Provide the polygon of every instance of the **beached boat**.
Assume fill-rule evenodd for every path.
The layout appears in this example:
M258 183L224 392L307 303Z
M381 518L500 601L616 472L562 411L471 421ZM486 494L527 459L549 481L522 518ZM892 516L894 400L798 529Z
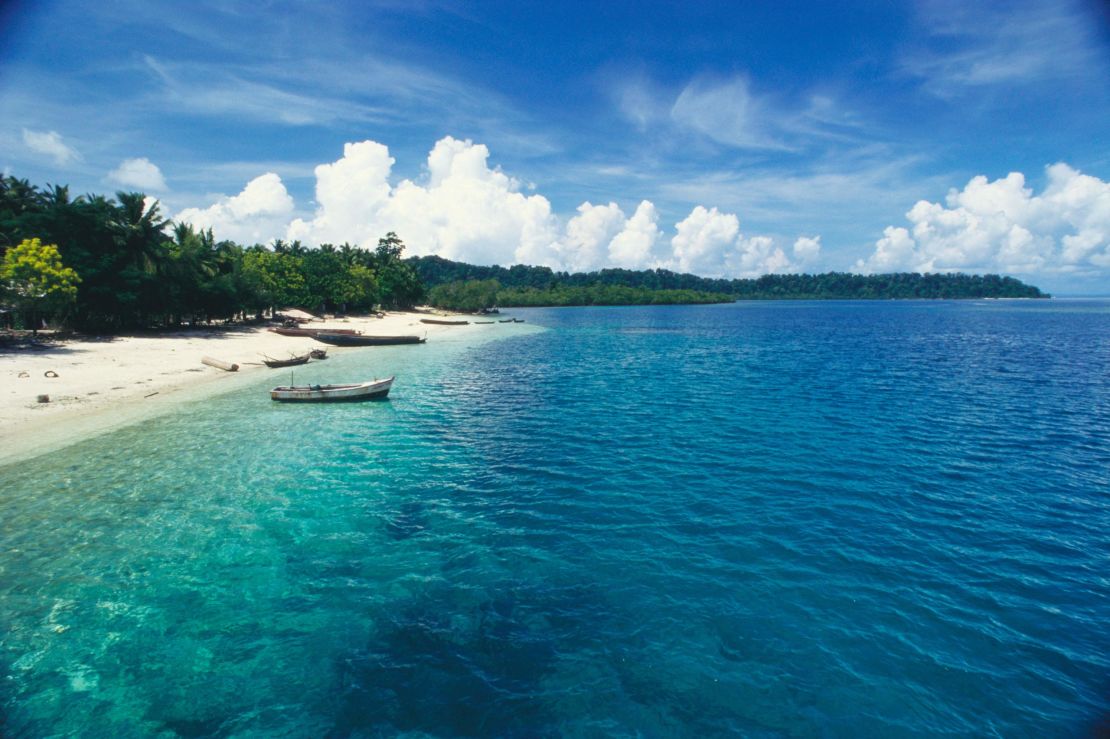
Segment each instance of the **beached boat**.
M376 346L406 344L416 344L423 343L427 339L414 335L390 336L360 335L338 334L321 332L314 335L315 340L338 346Z
M427 324L440 325L469 325L469 320L458 320L436 319L428 319L420 319L420 322Z
M332 334L359 335L361 332L351 329L313 328L287 327L274 327L269 330L280 335L299 337L313 337L317 334L322 332Z
M283 386L271 389L271 400L285 402L353 402L386 399L395 377L385 379L353 384L327 385Z
M267 367L274 368L279 368L302 365L308 362L311 357L311 352L300 356L295 356L288 359L275 359L265 356L263 362Z
M310 353L311 358L317 360L323 360L327 358L327 349L312 349Z

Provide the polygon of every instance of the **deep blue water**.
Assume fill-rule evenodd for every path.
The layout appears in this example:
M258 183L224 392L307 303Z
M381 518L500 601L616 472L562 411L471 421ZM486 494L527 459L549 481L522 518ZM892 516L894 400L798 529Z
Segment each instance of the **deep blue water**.
M1110 699L1110 301L991 302L776 302L721 306L537 310L516 312L548 330L485 343L462 341L346 353L301 375L310 382L399 373L390 402L332 408L276 406L257 385L0 472L0 734L7 736L467 736L1080 736L1106 729Z

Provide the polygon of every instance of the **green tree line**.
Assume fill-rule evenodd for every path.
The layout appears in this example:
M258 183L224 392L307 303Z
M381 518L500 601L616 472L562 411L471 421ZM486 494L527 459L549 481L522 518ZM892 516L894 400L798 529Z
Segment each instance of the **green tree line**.
M939 274L902 273L867 275L833 272L818 274L779 274L750 279L707 278L660 269L648 270L607 269L586 273L557 272L549 268L518 265L511 267L470 265L433 256L409 258L425 285L430 287L453 282L496 280L505 289L533 289L541 291L598 286L618 286L656 291L691 291L729 296L733 299L901 299L932 298L955 299L992 297L1025 298L1049 297L1037 288L1010 277L997 275Z
M450 310L473 312L498 306L513 307L680 304L733 302L733 298L727 294L702 292L690 290L657 290L616 285L558 286L543 289L531 287L502 287L497 280L468 280L439 285L429 290L428 301L433 306Z
M259 314L281 307L296 306L311 311L363 311L376 307L409 308L423 299L425 290L413 266L401 258L405 246L395 233L386 234L374 249L326 244L311 250L297 241L247 245L217 239L211 230L197 231L187 223L172 223L161 215L159 205L137 192L117 192L114 198L91 194L72 197L67 186L37 187L24 180L5 175L0 181L0 301L20 309L22 324L36 327L40 318L52 318L86 330L112 330L176 325ZM65 275L66 288L50 288L58 278Z

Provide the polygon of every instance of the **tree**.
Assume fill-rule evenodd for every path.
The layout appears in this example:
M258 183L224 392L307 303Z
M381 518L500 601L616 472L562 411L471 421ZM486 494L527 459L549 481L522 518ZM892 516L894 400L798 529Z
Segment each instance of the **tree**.
M33 335L37 335L39 315L44 311L56 311L70 304L75 300L80 279L74 269L64 266L56 244L43 245L38 238L23 240L19 245L7 251L0 266L0 280L4 285L5 291L29 316Z

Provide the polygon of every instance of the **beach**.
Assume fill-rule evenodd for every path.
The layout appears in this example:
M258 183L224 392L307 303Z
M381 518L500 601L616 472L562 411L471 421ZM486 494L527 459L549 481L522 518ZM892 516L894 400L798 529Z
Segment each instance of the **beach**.
M69 444L168 411L185 402L233 390L240 384L254 381L260 372L273 374L275 385L288 382L289 371L270 370L262 362L265 357L280 359L325 347L330 356L373 349L330 346L308 337L288 337L270 331L264 326L234 326L135 336L87 336L37 349L0 352L0 420L0 466L30 458ZM483 326L452 326L421 324L420 319L432 316L421 312L388 312L382 317L350 317L306 323L306 328L327 327L357 330L370 335L426 335L431 343L446 331L455 336ZM238 372L228 372L201 363L203 356L238 364ZM49 402L37 402L40 395L48 396Z

